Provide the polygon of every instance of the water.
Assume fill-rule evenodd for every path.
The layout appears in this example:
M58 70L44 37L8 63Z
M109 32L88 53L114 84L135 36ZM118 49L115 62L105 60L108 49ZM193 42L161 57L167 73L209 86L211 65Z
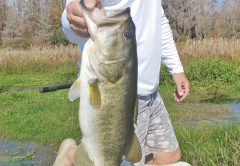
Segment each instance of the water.
M236 102L230 102L228 103L227 104L228 108L233 111L232 113L228 115L224 115L217 118L211 118L208 120L212 123L239 123L240 121L240 103Z
M52 165L55 158L56 154L52 148L51 147L34 143L16 141L12 141L4 139L0 139L0 166L50 166Z
M233 110L234 110L234 115L235 113L236 118L240 118L240 103L236 102L230 102L229 104L228 102L228 107Z
M233 101L229 101L231 102L226 103L227 109L229 109L228 113L226 112L221 115L221 114L214 116L207 116L203 118L197 116L191 120L191 124L197 124L202 123L211 125L220 124L227 124L240 123L240 102ZM202 107L206 106L206 103L202 103ZM210 108L209 108L210 110L212 109Z
M240 121L240 103L236 102L231 102L227 103L228 108L233 111L232 114L222 116L217 119L218 118L213 119L213 121L219 122L224 123L222 122L231 123L239 123Z

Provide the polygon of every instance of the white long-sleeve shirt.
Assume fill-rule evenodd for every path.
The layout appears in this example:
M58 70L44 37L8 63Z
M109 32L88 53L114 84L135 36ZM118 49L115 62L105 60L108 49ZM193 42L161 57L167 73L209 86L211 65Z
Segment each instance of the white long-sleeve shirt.
M106 10L110 10L123 9L129 6L131 7L131 15L135 24L136 28L137 53L138 55L138 95L146 96L152 94L156 90L159 83L160 71L161 62L166 66L171 75L183 72L183 68L174 42L168 19L165 16L164 11L161 4L161 0L153 0L149 1L145 0L102 0L102 5ZM82 45L84 44L86 40L76 35L71 29L68 21L66 15L66 11L64 11L62 16L62 20L63 30L65 34L71 42Z

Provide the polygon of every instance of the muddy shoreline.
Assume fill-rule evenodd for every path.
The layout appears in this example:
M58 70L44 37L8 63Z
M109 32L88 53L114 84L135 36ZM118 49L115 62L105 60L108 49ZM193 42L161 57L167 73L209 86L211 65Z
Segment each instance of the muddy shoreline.
M0 166L48 166L52 166L53 163L56 156L56 153L52 147L48 145L43 145L32 142L24 142L12 140L8 140L3 138L0 138Z

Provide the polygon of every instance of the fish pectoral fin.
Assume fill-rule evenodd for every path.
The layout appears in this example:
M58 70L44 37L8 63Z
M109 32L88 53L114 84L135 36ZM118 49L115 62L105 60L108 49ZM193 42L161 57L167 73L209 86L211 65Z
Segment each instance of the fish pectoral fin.
M136 163L140 161L142 157L142 153L140 144L136 135L134 133L133 137L129 150L125 157L126 160L133 163Z
M69 100L72 101L73 101L80 97L80 77L78 77L78 78L73 84L70 88L68 95Z
M90 159L86 149L83 143L79 144L81 145L78 145L74 158L74 161L77 166L94 166L94 164L92 160Z
M94 81L89 81L89 96L90 104L95 108L99 108L101 105L101 97L99 88L96 80Z

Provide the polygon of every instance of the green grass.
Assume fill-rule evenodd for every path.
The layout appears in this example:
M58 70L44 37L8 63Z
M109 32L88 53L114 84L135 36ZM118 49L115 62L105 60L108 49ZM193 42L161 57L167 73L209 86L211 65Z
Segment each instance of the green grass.
M183 160L188 161L194 166L238 166L240 162L240 142L239 138L240 134L240 129L239 125L223 125L209 126L202 124L193 127L187 126L189 127L175 127L177 135L182 152Z
M39 93L38 88L39 87L47 85L52 85L64 83L72 83L76 77L77 69L73 67L64 66L61 68L49 68L48 72L32 72L28 71L20 73L8 72L0 73L0 89L5 93L0 93L0 135L4 137L21 140L32 140L37 142L50 144L57 147L63 139L68 137L72 137L79 141L80 136L78 118L78 102L73 103L68 100L67 95L68 91L64 90L51 93ZM15 91L14 87L26 87L22 89L19 88Z
M78 124L78 115L77 111L78 107L78 102L70 103L67 98L67 91L61 91L53 93L42 94L37 91L27 91L25 92L8 93L0 96L0 102L1 100L0 109L0 132L6 137L22 140L35 140L42 143L46 143L50 144L55 145L61 142L64 138L68 137L79 138L80 134Z
M201 61L195 61L190 64L186 64L185 68L190 80L192 90L190 96L182 103L175 103L172 94L175 89L169 76L163 68L161 82L159 89L171 117L182 152L183 159L194 165L199 166L223 165L236 166L240 163L240 141L239 143L240 129L239 124L225 125L227 124L216 125L198 124L192 125L191 121L196 118L204 119L205 118L227 115L233 113L225 106L226 99L238 99L240 91L239 76L239 69L237 65L221 59L216 59L208 60L204 59ZM77 69L74 65L64 65L60 67L47 66L45 69L30 70L28 69L19 71L13 67L0 71L0 136L11 139L35 141L40 143L53 145L57 149L59 145L64 138L72 137L79 142L81 137L78 120L78 102L70 102L67 97L68 90L64 90L50 93L40 93L32 87L39 87L39 86L73 82L76 77ZM30 90L23 89L18 91L14 91L14 87L29 87Z
M5 72L0 72L1 77L0 78L0 88L2 89L6 89L12 87L17 87L22 86L20 87L27 86L31 87L38 86L42 86L48 84L52 84L65 83L73 81L75 76L76 76L77 70L72 66L64 66L60 68L46 69L42 71L36 72L31 71L21 72L22 73L11 71L10 73L9 71Z

